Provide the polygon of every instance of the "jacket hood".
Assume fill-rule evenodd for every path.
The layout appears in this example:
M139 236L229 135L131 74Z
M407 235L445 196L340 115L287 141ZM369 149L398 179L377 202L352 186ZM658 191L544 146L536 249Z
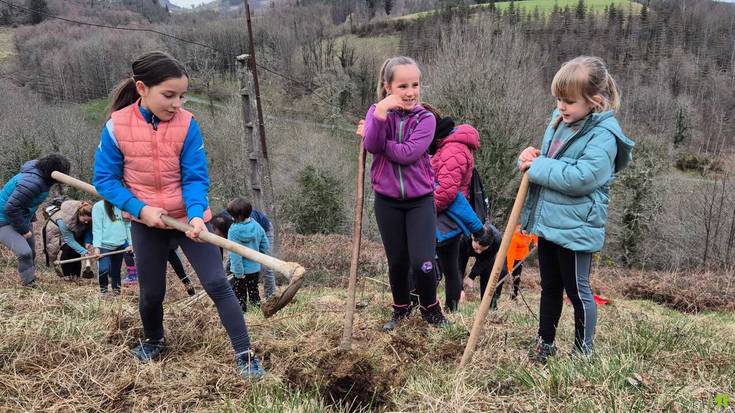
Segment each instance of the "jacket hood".
M617 152L615 163L615 173L623 170L632 160L632 150L635 144L633 141L624 134L616 118L613 111L607 111L605 112L596 112L591 114L589 125L585 127L591 129L596 127L600 127L609 131L616 138ZM553 114L553 118L560 121L560 115L558 110L554 110Z
M472 125L462 124L455 128L455 130L445 138L437 142L437 147L440 148L449 143L460 143L466 145L472 152L480 148L480 140L479 133Z

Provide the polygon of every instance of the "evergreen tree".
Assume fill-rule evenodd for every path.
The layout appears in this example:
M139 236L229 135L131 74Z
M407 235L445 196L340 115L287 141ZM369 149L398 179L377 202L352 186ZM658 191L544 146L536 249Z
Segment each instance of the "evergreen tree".
M35 25L42 22L46 18L45 14L49 14L48 6L46 0L28 0L28 8L29 8L35 11L30 15L30 23Z
M391 0L384 0L384 9L386 13L386 15L390 15L393 7L393 1Z
M586 11L586 6L584 0L579 0L576 7L575 11L575 15L578 20L584 20Z

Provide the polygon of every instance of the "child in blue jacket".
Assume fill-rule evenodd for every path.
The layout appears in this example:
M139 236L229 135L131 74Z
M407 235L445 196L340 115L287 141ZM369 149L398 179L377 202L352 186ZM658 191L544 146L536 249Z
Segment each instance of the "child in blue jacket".
M521 214L521 229L539 236L538 253L541 281L540 320L537 345L529 357L541 363L556 352L554 341L563 305L562 297L565 290L574 308L575 331L574 348L577 354L591 355L597 318L596 306L589 281L593 253L598 251L603 247L607 217L609 188L614 176L630 162L634 143L624 135L614 115L620 104L620 96L617 87L604 62L598 57L580 56L564 64L552 80L551 91L557 102L557 107L546 130L540 150L532 147L526 148L519 156L519 169L527 173L530 184L529 192Z
M237 198L228 203L227 210L234 220L228 232L228 239L254 250L267 254L270 247L266 231L251 217L252 205L242 198ZM247 312L247 302L254 306L259 307L260 303L260 297L258 289L258 280L261 267L259 263L249 260L237 254L230 252L230 268L234 276L232 281L233 289L239 301L243 311Z

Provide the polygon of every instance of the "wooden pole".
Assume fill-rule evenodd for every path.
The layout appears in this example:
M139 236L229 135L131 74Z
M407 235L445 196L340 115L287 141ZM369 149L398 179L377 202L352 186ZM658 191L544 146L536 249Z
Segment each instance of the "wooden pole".
M277 217L274 199L274 194L270 169L270 162L267 156L267 150L264 132L264 127L260 105L260 99L256 81L255 62L250 54L242 54L235 59L240 63L240 89L244 135L242 143L242 153L243 165L249 165L249 170L242 173L246 178L246 184L250 194L250 200L254 207L267 215L273 227L274 240L271 246L271 253L275 256L279 256L280 236L280 225ZM258 121L254 122L251 117L254 110Z
M358 168L356 190L356 200L355 204L351 262L348 286L348 294L347 301L345 305L345 316L342 336L340 346L341 350L350 351L351 345L355 306L355 301L357 278L357 273L360 251L362 222L364 198L364 186L365 166L366 152L361 138L359 147Z
M97 255L90 256L86 256L65 260L58 260L53 262L54 265L61 265L76 262L95 259L99 259L103 257L119 254L132 251L130 248L126 248L126 249L114 251Z
M529 184L527 175L524 172L500 246L495 258L489 281L487 285L479 308L475 316L470 336L462 357L459 368L462 369L470 362L476 348L481 330L489 310L492 299L501 270L506 259L508 249L514 232L519 221L521 210L525 201Z
M302 276L305 271L303 267L297 263L285 262L270 256L248 248L242 245L208 232L200 234L200 239L204 241L240 255L246 258L254 261L280 272L285 275L293 282L297 275ZM100 196L93 186L77 179L56 171L51 174L55 180L83 191L95 196ZM179 221L167 215L162 215L161 219L166 225L182 232L186 232L194 228L190 225Z

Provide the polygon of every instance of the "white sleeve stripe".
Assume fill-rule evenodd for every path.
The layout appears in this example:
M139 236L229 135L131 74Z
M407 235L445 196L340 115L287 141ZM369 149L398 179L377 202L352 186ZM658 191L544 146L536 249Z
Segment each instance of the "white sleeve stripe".
M115 145L119 150L119 146L116 140L114 133L114 125L112 119L109 119L106 124L105 126L111 139Z

